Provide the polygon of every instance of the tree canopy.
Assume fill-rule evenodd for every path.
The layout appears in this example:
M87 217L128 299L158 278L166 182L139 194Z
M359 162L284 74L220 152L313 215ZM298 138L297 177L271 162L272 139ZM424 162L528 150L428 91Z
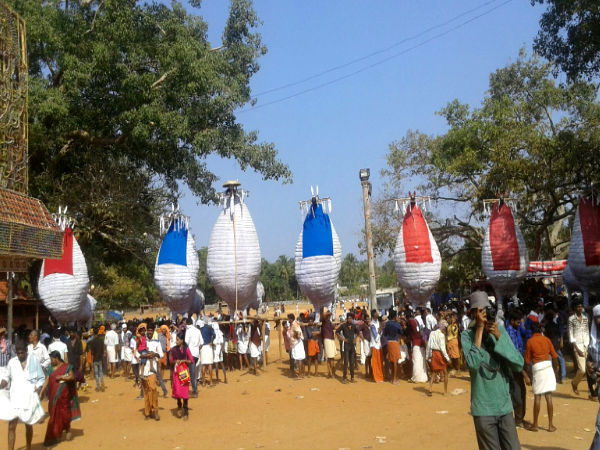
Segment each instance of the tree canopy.
M390 203L385 200L395 196L405 196L408 189L438 201L438 208L429 214L430 225L448 269L460 267L466 276L476 276L480 271L479 253L483 237L483 227L487 221L481 200L503 195L516 200L516 215L526 239L532 259L566 257L570 235L569 220L573 218L579 195L600 182L600 105L597 101L597 86L579 80L559 86L551 76L552 66L522 52L516 61L490 75L489 89L480 107L472 107L457 100L450 101L439 113L448 123L448 132L435 136L409 130L402 139L391 144L387 157L388 166L383 172L387 182L382 196L374 207L375 229L373 233L379 253L392 252L401 219L393 216Z
M534 48L536 52L553 62L572 79L583 77L590 79L600 75L600 3L596 0L531 0L532 4L540 3L549 5L547 9L540 19L540 29L534 43Z
M256 30L260 23L249 0L232 0L220 47L212 48L207 39L208 24L200 16L191 14L177 0L169 4L128 0L88 0L79 2L58 0L12 0L8 3L26 20L29 64L29 122L30 194L43 200L51 210L66 204L77 222L76 230L90 269L93 284L100 289L100 300L109 300L120 278L133 294L124 294L115 302L137 304L155 295L151 279L151 270L159 241L157 216L169 202L176 200L181 185L185 184L202 203L214 200L216 177L205 161L210 154L235 159L242 169L254 169L266 179L291 181L291 171L278 158L273 144L259 141L257 131L246 131L236 119L235 110L251 102L249 80L260 69L257 61L266 51Z

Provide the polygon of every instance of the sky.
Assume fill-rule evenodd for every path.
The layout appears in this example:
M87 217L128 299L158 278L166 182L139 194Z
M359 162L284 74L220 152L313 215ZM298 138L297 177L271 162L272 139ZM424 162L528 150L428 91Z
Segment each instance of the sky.
M237 118L247 131L257 130L260 141L274 143L282 160L293 172L293 184L262 180L262 176L252 171L243 172L234 160L209 157L207 166L219 177L218 188L227 180L238 179L251 194L246 201L258 232L262 256L272 262L280 255L292 256L303 221L298 202L310 198L310 187L318 185L320 195L332 197L332 220L338 233L344 254L357 253L364 222L361 187L358 174L359 168L370 168L374 197L381 191L384 180L380 173L385 166L389 143L402 138L409 129L435 134L445 133L446 123L434 113L454 99L475 106L480 104L486 92L490 73L515 61L522 47L530 53L544 7L532 6L528 0L437 1L255 0L254 7L263 24L258 30L269 52L258 60L262 68L251 80L252 95L257 97L256 108L247 107L237 112ZM208 246L211 231L220 209L214 205L203 205L184 187L180 207L191 219L191 228L198 247ZM208 38L214 48L219 46L230 3L223 0L204 0L200 9L189 8L190 12L203 16L209 26ZM415 187L407 183L406 192ZM290 84L295 85L263 93Z

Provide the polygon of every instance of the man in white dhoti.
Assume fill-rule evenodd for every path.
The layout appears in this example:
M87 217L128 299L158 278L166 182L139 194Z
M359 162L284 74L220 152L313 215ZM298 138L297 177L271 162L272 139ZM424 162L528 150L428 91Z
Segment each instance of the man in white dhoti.
M111 329L105 334L104 344L106 348L107 361L109 368L109 375L112 379L115 375L116 367L118 360L118 356L120 349L119 341L119 337L116 331L116 324L112 323L110 326Z
M4 377L0 382L0 420L5 420L9 422L8 429L8 450L14 450L17 423L21 421L26 425L26 448L30 450L33 433L32 425L40 421L44 415L44 411L40 402L38 394L44 384L45 376L43 369L33 354L28 354L27 349L22 342L16 345L16 356L10 360Z
M556 379L555 374L558 370L558 356L549 338L546 337L541 334L541 327L539 323L533 322L531 328L533 335L527 342L525 357L525 366L531 371L530 376L533 387L534 399L534 420L532 426L528 429L531 431L538 431L538 418L540 410L542 394L545 397L547 406L548 420L548 431L553 432L557 430L553 423L553 415L552 392L556 390Z
M219 326L218 322L213 322L212 325L215 335L213 342L213 363L215 368L216 376L216 381L219 382L219 366L223 370L224 382L227 383L226 372L223 355L224 349L224 335Z
M291 350L291 356L298 364L298 371L297 378L304 378L304 361L306 357L306 353L304 347L302 330L299 323L293 314L288 314L288 319L292 324L288 332Z

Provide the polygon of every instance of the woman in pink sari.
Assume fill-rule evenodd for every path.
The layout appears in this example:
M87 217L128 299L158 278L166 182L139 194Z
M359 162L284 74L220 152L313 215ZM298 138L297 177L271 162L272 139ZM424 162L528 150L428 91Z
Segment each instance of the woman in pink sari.
M176 347L172 348L170 352L170 361L172 368L172 397L177 399L178 411L176 416L186 421L188 420L188 405L190 378L190 374L188 366L193 363L193 357L184 339L186 335L179 333L176 338Z
M81 415L79 405L76 386L76 381L73 366L67 364L63 361L59 352L53 350L50 355L53 372L47 379L42 389L41 398L48 387L49 391L49 402L48 406L50 418L48 422L44 445L49 446L57 443L62 435L63 431L66 432L66 439L71 440L70 426L71 421L80 419Z

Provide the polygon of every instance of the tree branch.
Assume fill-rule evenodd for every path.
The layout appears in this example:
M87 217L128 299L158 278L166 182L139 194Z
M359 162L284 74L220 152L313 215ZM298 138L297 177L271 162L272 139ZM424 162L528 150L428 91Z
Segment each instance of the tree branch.
M162 76L151 85L151 89L154 89L160 86L166 79L169 74L173 72L173 70L168 70L170 71L165 72Z
M90 28L83 34L86 35L94 30L97 16L102 7L104 2L102 1L99 5L94 14Z

